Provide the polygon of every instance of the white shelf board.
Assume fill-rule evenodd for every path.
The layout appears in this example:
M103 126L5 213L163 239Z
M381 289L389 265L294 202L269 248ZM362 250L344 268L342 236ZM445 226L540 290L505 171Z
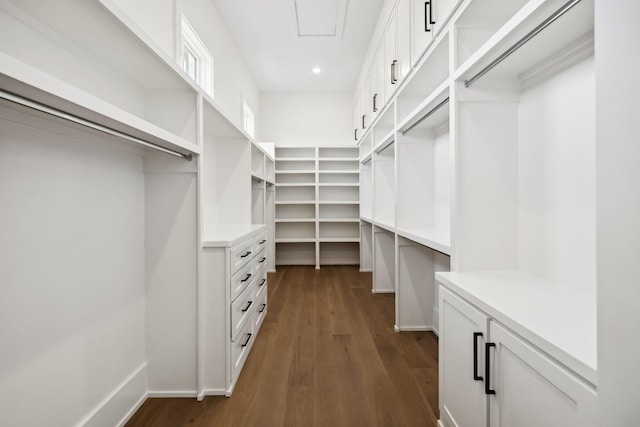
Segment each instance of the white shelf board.
M199 146L184 139L153 124L79 89L44 72L1 52L0 53L0 86L4 90L98 124L167 148L187 154L200 154L202 150Z
M315 174L316 170L314 169L310 169L306 170L275 170L275 174Z
M379 153L383 151L393 144L395 143L395 130L392 130L373 148L372 152Z
M359 243L360 239L357 237L324 237L319 239L320 244L321 243Z
M321 174L358 174L359 172L359 170L319 170L318 172Z
M338 157L332 158L326 157L328 158L319 158L320 163L321 162L325 161L336 162L356 162L358 161L358 157L348 157L350 158L342 157Z
M312 223L316 221L315 218L281 218L283 219L276 218L275 221L277 223Z
M330 223L356 223L360 221L358 218L319 218L319 222Z
M309 201L275 201L275 204L278 205L314 205L316 204L315 200L311 200Z
M285 157L287 158L280 157L276 157L275 160L277 162L286 162L307 161L314 161L315 163L315 157Z
M342 205L359 205L359 201L320 201L317 203L327 205L329 204Z
M396 233L396 227L392 225L378 220L374 220L372 219L367 221L376 226L392 233Z
M275 242L278 243L315 243L317 239L313 238L277 238L276 236Z
M266 181L265 180L264 177L260 175L253 172L251 174L251 179L255 181L262 182Z
M319 183L318 186L323 187L358 187L361 185L358 183Z
M366 222L370 224L373 224L373 220L370 218L364 216L360 216L360 221Z
M315 187L316 184L314 183L276 183L276 186L279 187Z
M450 236L450 231L431 228L398 228L395 229L398 235L447 255L451 255Z
M445 286L464 298L497 321L503 324L535 345L593 384L597 385L596 296L579 292L557 283L552 283L518 271L484 271L482 272L466 272L436 273L436 279Z
M430 95L411 112L398 126L399 131L404 131L415 123L420 120L437 105L447 97L449 93L449 79L447 79ZM436 126L440 124L449 117L449 105L444 105L432 116L425 120L425 122L435 122ZM417 128L426 127L434 127L426 125L424 122L416 126ZM441 117L445 115L446 113L446 117Z
M360 163L363 164L367 163L372 160L373 151L369 151L360 161Z

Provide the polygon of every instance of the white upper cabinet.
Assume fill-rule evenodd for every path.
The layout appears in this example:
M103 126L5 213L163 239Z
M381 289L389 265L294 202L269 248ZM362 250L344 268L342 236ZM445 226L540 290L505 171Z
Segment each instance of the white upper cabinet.
M376 50L369 74L369 96L371 100L371 114L372 112L371 123L376 118L379 113L384 107L385 103L385 99L384 95L385 91L384 76L384 66L385 60L384 43L381 43Z
M392 12L385 31L384 38L384 79L385 95L384 99L385 104L390 100L395 91L398 82L396 69L398 62L396 56L396 8L394 8Z
M412 64L415 65L420 59L428 47L448 21L451 15L458 6L461 0L413 0L413 11L412 9L413 23Z
M387 25L384 36L384 40L385 62L384 67L385 103L389 101L405 77L407 76L411 66L410 61L411 52L410 47L410 41L411 37L410 28L410 0L399 0L392 12Z

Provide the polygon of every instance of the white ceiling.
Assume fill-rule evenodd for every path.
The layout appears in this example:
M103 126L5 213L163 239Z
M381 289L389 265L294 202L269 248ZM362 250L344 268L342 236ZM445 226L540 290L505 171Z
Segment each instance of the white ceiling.
M212 0L221 15L239 50L251 72L258 87L263 92L349 92L353 91L384 0ZM316 76L311 70L315 67L321 68L322 72Z

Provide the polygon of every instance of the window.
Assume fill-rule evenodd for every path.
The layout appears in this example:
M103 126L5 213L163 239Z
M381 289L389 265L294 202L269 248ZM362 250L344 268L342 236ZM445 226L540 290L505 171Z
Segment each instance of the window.
M255 138L255 116L253 112L246 102L243 102L243 128L245 132L253 138Z
M213 88L213 57L187 20L183 15L182 17L182 33L181 56L181 65L184 71L200 86L211 96L214 97Z

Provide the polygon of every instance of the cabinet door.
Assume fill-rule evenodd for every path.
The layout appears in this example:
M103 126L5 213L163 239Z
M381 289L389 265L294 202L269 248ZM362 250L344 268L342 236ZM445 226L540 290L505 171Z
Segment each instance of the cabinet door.
M391 14L384 36L384 75L385 97L385 103L389 102L395 91L397 80L397 75L395 71L397 66L396 49L396 9L394 8Z
M495 395L490 395L490 427L509 427L513 426L524 427L562 427L573 426L588 427L596 425L596 394L591 388L582 383L579 379L533 347L518 338L496 323L491 321L490 330L491 341L496 346L489 348L489 357L491 369L490 387L495 390Z
M439 290L439 393L441 422L447 427L487 427L488 404L483 382L481 378L484 374L484 361L482 350L487 336L489 320L485 315L446 289L441 286Z
M433 39L435 33L435 29L434 25L435 21L435 7L434 0L412 0L413 7L412 14L413 18L412 57L411 61L412 66L417 63Z
M401 84L406 76L408 75L411 68L411 4L411 0L398 0L396 8L396 60L398 61L396 67L397 81L396 85Z
M462 0L435 0L435 9L433 10L435 18L436 35L440 33L443 27L446 26L452 14L457 8L461 1Z
M385 60L384 55L384 43L381 43L376 51L370 73L371 75L371 98L376 97L376 108L377 110L372 118L376 117L383 108L385 104L384 91L384 64Z
M363 134L360 128L360 122L361 100L361 96L359 96L355 101L353 109L353 116L354 136L354 140L358 142Z

